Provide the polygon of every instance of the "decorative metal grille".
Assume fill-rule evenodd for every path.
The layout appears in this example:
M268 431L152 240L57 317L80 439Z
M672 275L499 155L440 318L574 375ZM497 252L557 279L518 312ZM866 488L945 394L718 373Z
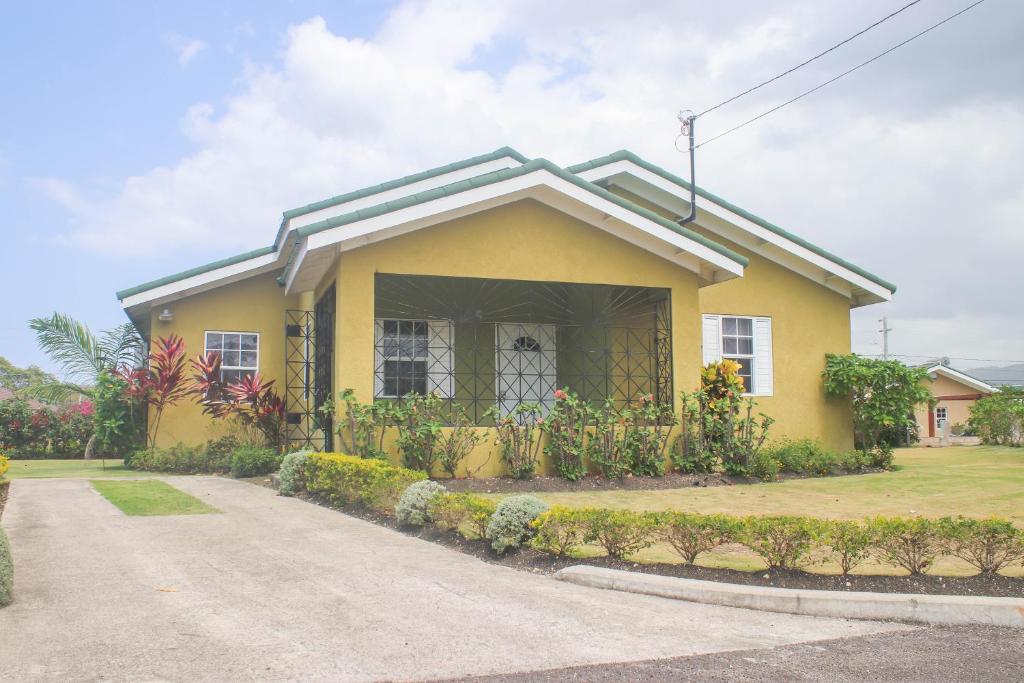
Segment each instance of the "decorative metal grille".
M319 449L323 442L315 410L312 390L313 360L315 341L314 312L302 310L286 310L285 337L286 399L288 442L291 450L304 449Z
M619 407L650 394L660 403L672 403L672 350L669 290L657 288L483 279L377 274L375 285L375 398L390 399L396 387L421 386L463 407L475 422L484 424L486 411L496 404L503 415L512 412L519 403L538 403L550 410L555 388L566 387L597 406L609 399Z
M321 434L323 450L328 451L332 450L333 424L331 417L320 412L320 408L333 398L333 366L336 293L335 287L333 283L316 303L314 313L313 421Z

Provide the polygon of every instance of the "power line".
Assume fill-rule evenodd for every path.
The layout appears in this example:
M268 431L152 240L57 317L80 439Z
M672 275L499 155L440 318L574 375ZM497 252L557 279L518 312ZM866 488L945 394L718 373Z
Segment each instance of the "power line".
M782 78L828 54L904 11L922 0L914 0L858 32L801 63L736 95L725 100L697 114L696 119L757 90L762 87Z
M977 1L952 15L951 15L866 61L784 102L742 123L699 143L695 148L699 148L761 119L811 94L873 62L937 28L984 2L986 0L977 0Z

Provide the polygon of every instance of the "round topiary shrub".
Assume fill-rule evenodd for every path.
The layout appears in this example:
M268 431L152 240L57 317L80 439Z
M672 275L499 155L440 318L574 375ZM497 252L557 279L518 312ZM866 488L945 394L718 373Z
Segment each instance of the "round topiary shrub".
M428 506L435 497L446 492L445 487L438 482L427 480L413 483L406 488L395 508L396 519L401 526L423 526L428 520L427 512Z
M296 493L305 489L305 470L307 458L310 451L299 451L285 455L278 471L278 492L284 496L292 496Z
M529 539L534 532L531 524L537 517L548 509L548 505L534 496L528 495L519 495L506 498L500 503L487 524L486 533L487 538L491 540L492 548L499 554L510 548L517 548Z

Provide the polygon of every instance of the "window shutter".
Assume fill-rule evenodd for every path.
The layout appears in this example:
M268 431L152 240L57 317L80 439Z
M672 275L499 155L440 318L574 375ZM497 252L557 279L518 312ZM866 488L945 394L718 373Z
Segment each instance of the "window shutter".
M374 326L374 398L380 398L383 394L384 363L383 344L383 322L379 319L375 319Z
M452 355L453 335L452 322L448 320L428 320L427 376L427 392L436 393L443 398L453 398L453 368Z
M703 315L702 318L703 323L702 328L702 343L703 365L719 361L721 358L721 336L720 331L721 321L721 317L717 315Z
M755 370L756 374L755 383L755 394L761 396L772 396L774 390L773 381L772 334L772 323L771 318L754 318L754 338Z

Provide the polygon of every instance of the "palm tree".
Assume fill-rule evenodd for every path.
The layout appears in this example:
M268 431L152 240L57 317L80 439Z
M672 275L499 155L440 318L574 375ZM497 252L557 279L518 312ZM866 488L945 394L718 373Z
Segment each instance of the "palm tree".
M101 374L133 369L141 365L145 349L145 342L133 324L127 323L95 335L88 326L64 314L54 312L49 318L35 318L29 321L29 327L35 331L39 347L62 369L64 376L63 381L48 384L38 388L34 393L42 400L63 401L79 396L93 397L96 384ZM95 433L87 444L85 457L91 459L95 438Z

